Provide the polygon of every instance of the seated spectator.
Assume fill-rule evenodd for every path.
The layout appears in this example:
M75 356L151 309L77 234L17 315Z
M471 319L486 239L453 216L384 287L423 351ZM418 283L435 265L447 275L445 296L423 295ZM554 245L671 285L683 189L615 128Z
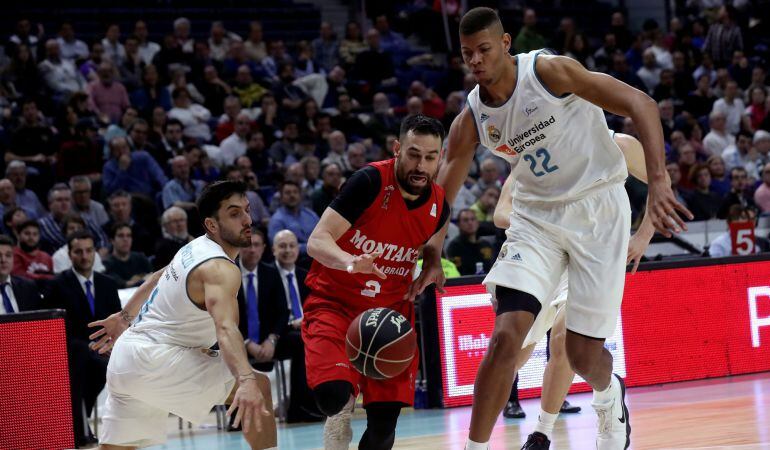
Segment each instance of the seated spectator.
M167 161L175 156L182 154L185 149L185 144L183 141L183 134L184 126L179 120L171 119L166 121L163 127L163 133L161 141L162 150L159 149L159 153L163 155L163 159Z
M160 51L160 45L154 42L148 40L149 33L146 22L142 20L138 20L135 24L133 35L138 39L139 52L143 61L148 65L151 64L153 58L158 51Z
M745 109L743 117L744 128L753 131L757 131L761 126L767 114L766 101L767 97L766 90L762 87L758 86L751 89L751 101L748 107Z
M132 105L141 111L142 115L145 116L157 107L161 107L165 112L172 108L171 96L167 89L161 85L157 68L152 64L148 64L142 72L141 85L131 92L130 99Z
M9 98L28 98L36 95L40 92L41 86L41 82L38 67L32 55L29 47L25 43L17 46L16 52L12 55L10 64L3 70L2 77L4 85L9 92L7 94Z
M0 307L0 315L42 309L42 300L35 283L28 280L18 275L12 274L15 263L15 249L12 242L9 237L0 234L0 293L2 300Z
M74 62L80 59L86 59L89 55L89 51L88 47L83 41L76 38L74 29L72 23L68 22L64 22L60 25L59 32L59 36L56 40L59 45L61 58Z
M535 10L531 8L525 8L523 14L523 25L519 32L513 40L513 47L517 53L526 53L533 50L545 48L546 46L546 41L544 36L537 31L537 16Z
M154 247L155 236L150 228L145 223L141 223L135 219L132 195L125 191L116 191L108 197L107 204L108 202L110 221L102 228L106 231L110 231L114 223L127 223L132 229L132 250L142 252L146 255L151 255Z
M680 203L686 206L686 202L685 197L689 192L684 190L680 187L681 177L682 179L680 165L675 161L668 161L666 164L666 169L671 181L671 187L675 197Z
M28 220L17 227L16 232L18 239L18 246L14 248L14 260L12 274L18 276L34 280L47 280L53 278L54 274L53 269L53 262L51 256L47 253L39 249L40 237L40 226L35 220Z
M273 241L277 233L282 230L290 230L296 237L299 243L300 253L303 256L307 254L306 248L308 239L319 219L318 215L310 209L300 205L301 199L301 188L296 182L290 181L285 181L280 188L280 206L273 215L268 226L268 235L271 241Z
M701 163L697 163L689 170L689 177L694 189L687 197L687 203L688 207L693 214L693 221L707 220L715 218L722 200L722 197L710 189L712 180L708 166Z
M731 145L735 143L735 136L726 131L726 115L720 111L712 111L709 115L709 126L710 130L704 138L703 140L703 144L708 153L716 155L723 156L723 152Z
M755 214L751 208L744 208L738 204L734 204L729 209L729 213L726 218L728 230L715 238L710 244L708 250L710 257L724 257L733 255L732 240L729 228L730 223L734 222L753 221ZM760 249L758 245L754 245L754 252L758 253Z
M109 25L106 31L105 36L101 41L101 43L105 51L105 58L110 61L115 65L118 66L122 64L126 57L126 53L125 48L120 41L120 29L118 25L113 23Z
M736 167L730 170L731 188L730 192L725 196L720 206L717 216L720 219L726 219L733 205L739 205L744 208L756 208L752 196L748 194L749 184L749 180L747 172L744 167Z
M280 166L287 166L299 160L298 155L298 145L297 140L299 136L299 128L296 120L287 120L283 125L283 132L281 140L274 142L269 149L269 156Z
M750 180L755 180L759 179L755 161L757 156L756 152L752 152L753 134L747 131L740 131L734 144L730 146L723 152L722 156L725 162L727 169L730 170L736 167L742 167L746 169Z
M239 100L243 108L254 108L259 104L263 96L270 91L258 83L255 82L252 75L252 70L246 64L238 66L232 90Z
M139 51L139 39L135 36L130 36L125 40L126 58L118 68L120 79L127 91L130 92L138 88L142 82L142 74L146 65Z
M55 162L55 155L56 151L54 130L44 122L43 116L38 109L35 101L30 99L22 101L22 116L18 126L11 135L10 144L4 155L6 163L16 160L24 162L38 170L41 181L45 183L52 178L51 164Z
M754 201L761 213L770 213L770 162L763 167L761 174L762 183L755 192L754 197Z
M490 270L493 260L493 250L492 246L489 242L479 239L477 235L479 223L475 212L469 209L466 209L459 212L458 217L458 226L460 233L457 237L450 241L447 251L448 258L456 265L461 275L470 275L482 273L486 273Z
M242 112L236 116L235 121L234 132L220 143L220 166L228 166L233 164L237 158L246 154L248 143L247 139L251 130L251 119L247 114Z
M126 137L113 138L110 144L110 159L105 163L102 176L104 193L109 195L118 190L122 190L133 193L139 193L154 198L156 192L160 191L167 182L167 178L163 171L150 154L142 150L132 152Z
M366 157L366 148L362 142L354 142L349 145L346 156L347 162L350 170L345 174L346 178L367 165Z
M210 36L208 40L208 44L211 50L211 57L218 61L223 61L228 53L231 45L234 42L242 42L242 38L236 34L228 31L225 28L223 22L219 21L215 21L211 23Z
M344 172L342 173L350 172L350 166L345 154L347 146L347 140L345 134L340 131L336 130L329 134L327 139L329 148L329 154L321 161L322 165L335 164Z
M280 136L281 124L278 114L278 106L275 97L272 93L268 92L260 99L260 109L259 113L256 117L256 128L264 134L267 143L271 145L275 140L276 136Z
M384 143L386 135L399 133L400 122L394 113L386 94L379 92L374 95L372 104L373 108L373 113L370 120L367 122L368 134L377 140L378 143Z
M696 89L688 94L685 100L684 109L692 114L694 117L699 118L707 115L712 112L714 102L716 101L716 97L713 93L710 86L710 75L704 74L697 79L697 85Z
M729 192L731 188L724 161L720 156L713 155L707 159L706 164L709 169L711 177L711 185L710 190L722 197L723 197Z
M332 26L329 22L322 22L320 28L319 37L312 41L312 48L314 55L314 59L320 68L327 72L331 71L339 62L339 42Z
M478 201L475 202L469 209L475 213L479 222L493 222L493 218L494 210L500 195L500 188L495 186L491 186L485 189Z
M346 26L345 38L340 42L339 52L341 60L346 69L351 68L355 63L358 55L367 49L367 45L363 41L360 26L357 21L349 21Z
M205 185L204 181L190 179L190 167L188 159L184 156L176 156L171 161L172 178L164 187L162 191L162 198L163 208L167 209L173 206L178 206L184 209L189 209L195 207L195 201Z
M244 50L249 59L253 61L258 62L267 56L267 52L266 45L263 39L263 31L262 24L258 21L252 21L249 25L249 34L247 39L244 44Z
M215 134L215 140L220 143L234 132L235 128L235 122L236 118L242 111L242 109L239 98L234 95L228 95L223 101L223 112L218 119Z
M27 217L33 217L35 213L24 208L18 205L17 201L16 192L12 183L9 179L0 179L0 215L4 215L5 213L13 208L21 208L26 213Z
M16 204L27 212L30 219L36 219L43 216L47 213L36 194L30 190L26 188L27 172L27 165L22 161L14 160L9 162L6 168L5 174L14 186L16 198Z
M93 81L98 79L97 71L98 67L102 62L107 60L104 56L105 52L103 46L100 41L96 41L91 44L89 58L81 63L77 68L80 75L84 78L85 82Z
M203 69L203 80L200 84L200 91L206 101L202 104L210 111L213 116L219 116L223 114L224 110L223 106L226 99L232 92L232 88L220 78L217 68L212 64L208 64Z
M697 163L697 155L693 147L687 141L680 146L678 150L678 161L680 168L682 174L688 174L687 179L682 179L680 182L680 186L684 189L689 191L695 188L694 182L690 178L689 176L691 168Z
M648 48L643 54L643 66L635 73L644 83L647 92L650 96L660 81L661 68L658 65L653 50Z
M70 189L65 183L58 183L52 187L48 194L48 202L50 213L47 215L38 219L40 225L41 241L41 249L51 254L66 244L65 234L62 232L64 223L63 222L65 217L72 213L72 194ZM94 236L95 245L98 250L105 253L108 243L106 236L102 231L99 226L89 219L84 219L86 229Z
M369 131L363 123L353 111L353 102L349 94L343 93L338 96L338 115L332 117L332 127L344 133L346 137L352 140L362 139L369 137Z
M263 132L257 131L249 134L247 138L247 146L245 155L251 162L252 169L256 174L261 183L265 185L274 185L278 174L278 168L274 161L269 155L269 151L266 147Z
M109 62L103 62L99 67L97 72L99 79L88 84L86 91L89 95L91 109L102 118L111 123L115 123L119 121L123 113L130 105L127 91L122 83L114 79L116 72L115 66Z
M336 197L339 192L342 180L342 172L337 164L332 163L324 165L321 173L322 181L322 185L311 194L312 210L320 217L331 202Z
M381 86L395 84L395 72L391 53L383 49L381 45L381 38L379 32L375 29L370 29L366 34L366 40L369 47L358 54L352 72L355 79L364 81L371 85L372 88L377 89Z
M501 190L502 186L500 179L500 172L499 167L494 158L487 158L480 163L480 177L476 183L471 189L471 192L478 200L488 187L495 187Z
M98 126L94 118L88 117L78 120L75 129L75 135L61 143L56 157L55 170L57 178L65 180L75 176L85 175L96 181L100 180L103 162L103 149L98 132Z
M322 181L320 178L320 171L321 167L319 158L311 155L302 158L299 163L304 168L304 177L301 183L301 187L304 192L306 197L309 198L314 191L322 186ZM363 167L366 163L365 156L362 154L353 158L360 161L360 167Z
M110 237L112 245L112 252L104 259L105 273L115 281L119 288L124 288L137 286L141 284L147 276L153 272L152 267L148 258L143 253L131 251L132 243L132 233L131 226L125 223L116 223L111 228L110 233Z
M108 126L102 137L104 142L104 159L109 159L110 155L110 150L109 145L112 140L117 137L128 137L128 129L131 124L139 118L139 113L137 109L133 107L129 107L124 113L119 123L113 123Z
M199 180L208 183L218 180L220 176L220 171L213 163L206 152L199 146L195 145L191 145L184 151L184 155L187 159L191 168L191 178L194 180Z
M726 118L726 130L732 134L737 134L741 129L741 121L745 110L745 106L742 99L738 98L738 86L735 81L729 80L726 85L723 98L716 100L713 106L713 111L718 111L723 113Z
M56 101L62 102L74 93L84 89L85 83L72 61L64 59L61 56L59 43L55 39L50 39L45 43L46 58L38 64L38 69L43 80L48 88L54 95Z
M75 176L70 179L69 186L72 192L73 202L73 212L101 227L109 221L109 217L103 205L92 199L92 189L91 180L86 176Z
M132 152L140 151L144 151L151 155L162 169L165 171L168 166L170 157L165 149L156 147L148 139L150 131L149 125L147 121L140 118L132 122L127 128L128 136L128 142L131 148Z
M201 105L192 103L190 94L186 88L175 88L172 94L172 99L174 107L168 112L169 119L176 119L180 121L184 127L183 135L200 143L210 142L211 138L211 134L208 122L211 117L210 113L206 108Z
M179 250L194 238L188 234L188 219L185 210L176 206L172 206L163 213L161 218L162 232L162 238L156 242L155 249L154 270L159 270L168 265Z
M51 281L45 296L46 307L63 309L67 311L66 318L67 343L70 374L70 390L73 408L73 421L76 445L81 446L88 442L93 442L93 438L82 418L90 416L98 395L105 386L108 358L90 349L90 335L93 331L87 324L96 320L102 320L122 309L115 283L107 276L94 271L95 245L93 237L85 231L69 236L67 244L73 269L62 272ZM83 402L85 402L85 417L83 413Z
M194 104L201 104L205 102L205 99L194 84L188 81L186 74L187 70L182 68L178 68L171 71L171 83L166 88L172 96L172 102L173 100L173 92L177 89L181 89L186 90L190 100Z
M70 259L67 245L66 244L52 254L53 268L54 274L58 274L73 267ZM85 220L81 217L75 214L69 214L62 220L62 235L69 236L75 233L85 231ZM97 252L94 259L94 271L102 273L105 269L100 254Z
M18 236L16 230L18 226L27 221L30 220L26 212L21 207L11 207L2 215L4 233L10 237L16 242L18 241Z

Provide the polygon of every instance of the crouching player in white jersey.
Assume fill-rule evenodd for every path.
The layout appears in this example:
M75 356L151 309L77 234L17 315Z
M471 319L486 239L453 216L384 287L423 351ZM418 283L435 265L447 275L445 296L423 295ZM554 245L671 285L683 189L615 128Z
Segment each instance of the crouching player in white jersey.
M550 357L545 367L541 397L541 408L534 432L530 434L521 450L546 450L550 448L551 435L562 404L573 381L575 373L570 366L567 357L565 347L566 328L565 321L565 307L568 295L568 276L565 270L548 304L537 317L523 343L522 352L517 356L515 367L517 372L526 364L535 348L550 329L549 345ZM647 182L643 151L640 142L629 135L613 133L615 142L623 152L629 173L641 181ZM655 231L646 215L637 232L630 238L628 251L627 262L633 262L632 274L634 273ZM500 197L494 212L494 223L498 228L509 229L511 217L513 177L509 175L502 188ZM496 299L492 299L496 309Z
M241 272L234 262L240 248L251 245L249 203L245 195L246 187L241 183L224 181L211 184L200 195L198 206L206 233L181 248L167 267L156 273L140 287L122 311L104 320L91 323L95 327L103 327L92 335L91 339L100 339L92 345L102 353L112 350L107 372L107 399L100 436L101 448L107 450L143 447L165 443L167 417L170 412L190 422L200 423L215 405L224 404L232 391L234 395L229 413L238 408L234 425L242 424L244 436L252 449L276 448L276 427L273 415L269 379L251 369L238 325L239 316L236 297L241 283ZM209 349L216 343L220 346L218 351Z
M578 61L537 51L510 57L511 36L505 32L495 11L488 8L475 8L466 13L459 26L462 57L479 83L468 96L467 107L455 118L448 136L446 159L438 178L451 204L469 170L476 147L480 143L511 164L514 178L513 219L500 258L483 282L498 301L494 330L486 353L477 373L467 450L486 450L493 426L506 401L516 361L526 335L556 287L564 270L569 267L570 283L567 303L565 348L571 367L594 388L593 405L598 417L597 450L621 450L630 446L630 430L623 381L612 373L612 356L604 347L604 342L614 331L622 299L630 224L630 207L623 183L628 174L622 154L610 136L602 109L633 119L643 145L649 184L647 213L654 227L666 236L686 226L677 212L692 216L675 198L665 178L663 133L656 103L645 94L605 74L589 72ZM414 285L413 294L435 280L440 288L443 276L439 264L440 238L426 244L423 271Z

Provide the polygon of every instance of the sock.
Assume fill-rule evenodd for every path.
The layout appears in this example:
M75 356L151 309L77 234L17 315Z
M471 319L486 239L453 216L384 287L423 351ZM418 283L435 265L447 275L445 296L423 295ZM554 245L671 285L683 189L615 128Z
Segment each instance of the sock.
M552 414L547 412L541 408L538 418L538 421L534 430L543 434L550 440L555 422L559 414Z
M488 450L488 442L480 443L473 441L469 438L466 443L465 450Z
M616 388L620 387L617 378L613 375L611 375L611 381L609 385L605 390L601 391L593 390L593 399L592 403L602 405L607 404L611 402L615 396L616 392Z

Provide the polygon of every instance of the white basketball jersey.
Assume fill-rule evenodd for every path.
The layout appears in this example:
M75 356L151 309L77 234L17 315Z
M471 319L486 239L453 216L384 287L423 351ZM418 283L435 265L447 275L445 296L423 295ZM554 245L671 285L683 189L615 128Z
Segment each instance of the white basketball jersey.
M156 287L141 309L132 329L151 337L155 342L195 348L208 348L216 343L215 323L209 313L198 306L190 299L187 289L187 280L190 273L203 262L216 258L222 258L232 262L220 245L204 235L193 240L178 251L162 275Z
M557 97L544 86L535 70L538 55L544 50L537 50L517 56L517 79L513 94L502 106L495 108L484 105L480 98L478 84L467 97L476 124L481 144L511 163L514 178L513 197L517 202L549 202L574 200L613 183L623 182L628 176L623 154L610 135L603 112L601 108L573 94Z

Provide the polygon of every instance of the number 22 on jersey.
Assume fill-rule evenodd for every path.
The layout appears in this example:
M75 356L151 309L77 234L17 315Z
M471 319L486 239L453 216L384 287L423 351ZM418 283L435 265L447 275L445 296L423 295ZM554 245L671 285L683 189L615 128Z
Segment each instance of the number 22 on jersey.
M535 157L531 154L527 154L523 156L523 160L527 161L530 165L530 170L537 178L558 170L558 165L550 165L551 156L548 150L544 148L539 148L534 153Z

